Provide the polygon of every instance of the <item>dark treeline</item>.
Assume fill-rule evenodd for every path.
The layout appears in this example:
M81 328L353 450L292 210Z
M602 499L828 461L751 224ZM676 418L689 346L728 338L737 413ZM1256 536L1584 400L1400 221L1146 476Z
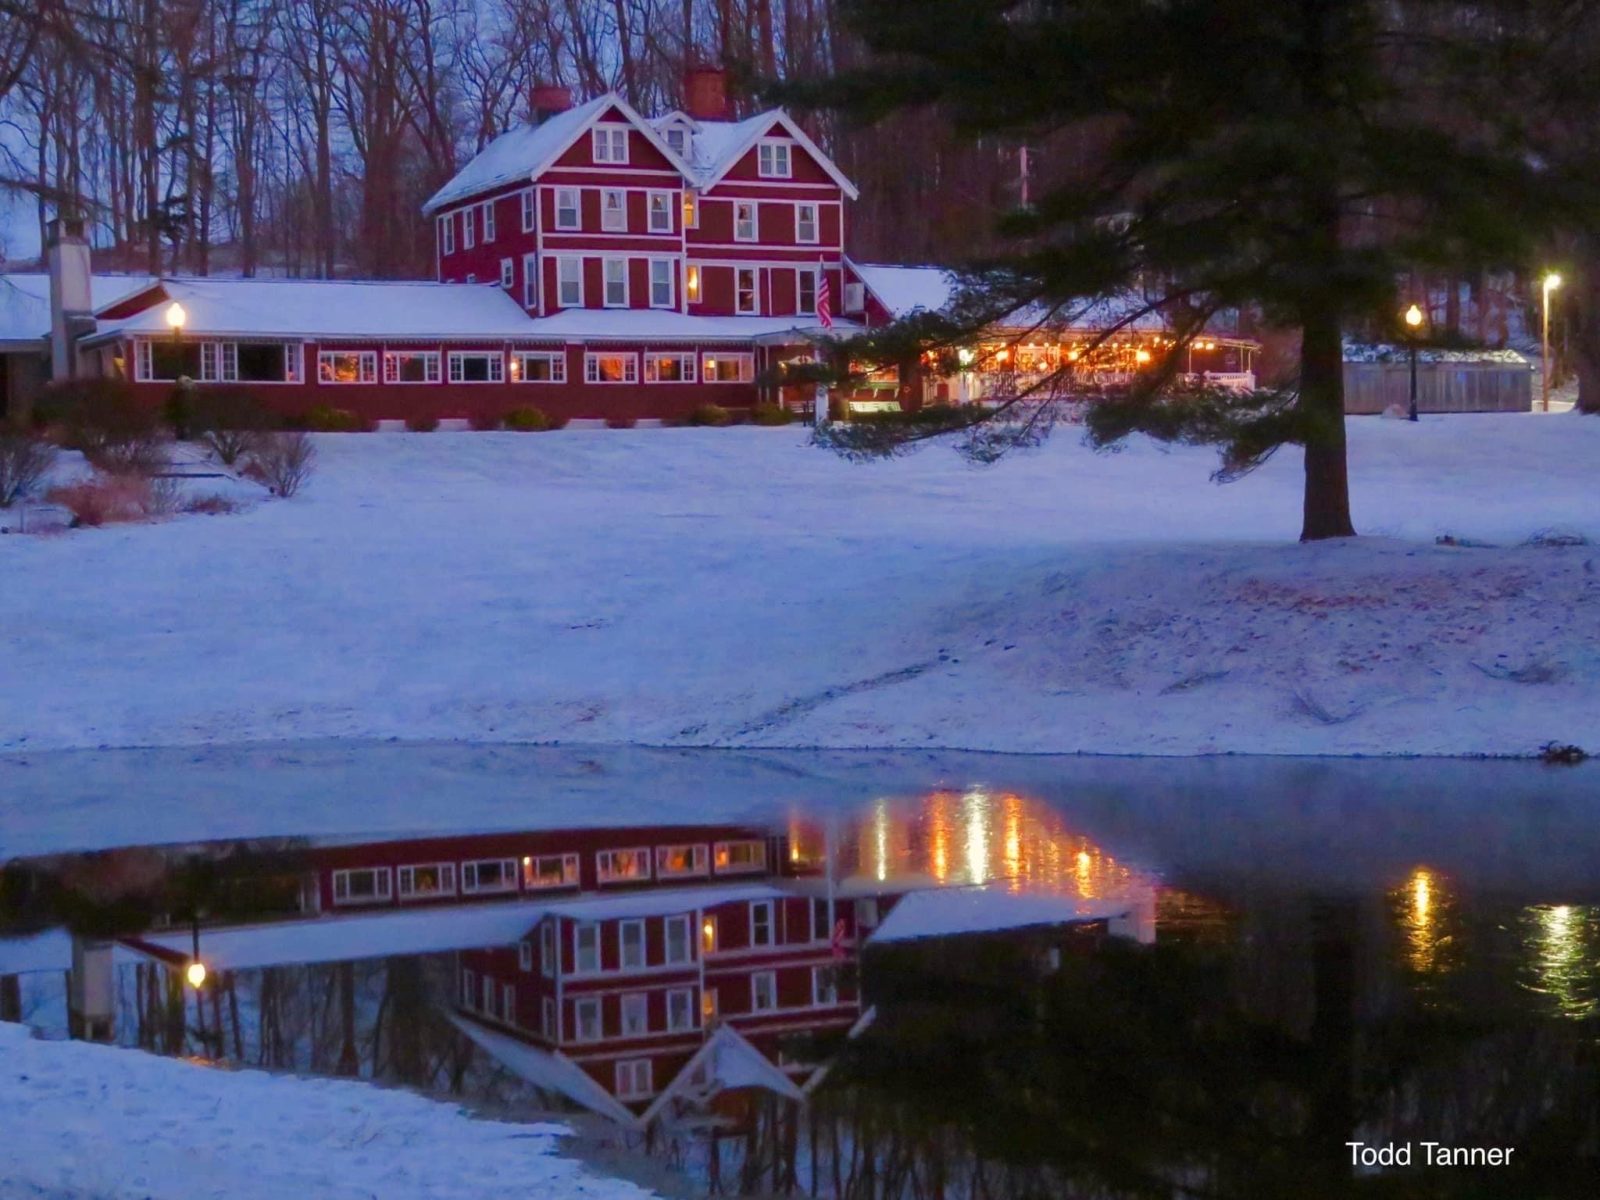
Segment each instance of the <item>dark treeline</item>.
M102 266L156 272L284 272L306 276L427 277L433 273L432 229L417 214L422 201L492 137L527 118L529 93L536 83L566 84L579 99L614 88L647 115L679 107L686 62L728 65L740 112L757 108L755 80L823 75L851 55L837 28L835 0L81 0L0 0L0 111L16 134L0 148L0 187L33 195L41 230L58 206L77 207L94 221ZM937 122L908 118L878 130L845 132L817 115L806 119L864 189L852 242L867 256L929 261L951 244L972 249L972 233L1017 199L1019 154L1013 145L959 144Z

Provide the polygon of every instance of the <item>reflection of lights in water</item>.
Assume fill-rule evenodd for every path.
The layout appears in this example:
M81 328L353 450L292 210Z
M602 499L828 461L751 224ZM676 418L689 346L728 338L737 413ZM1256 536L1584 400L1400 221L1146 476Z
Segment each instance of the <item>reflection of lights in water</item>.
M1003 797L1004 815L1004 873L1011 881L1012 891L1020 887L1024 877L1021 830L1022 804L1020 798L1014 795Z
M949 877L949 823L947 810L948 796L940 792L933 797L929 819L931 836L931 869L934 876L941 884Z
M1085 849L1080 849L1074 857L1075 879L1079 893L1088 898L1095 898L1096 890L1093 869L1093 856Z
M985 883L989 877L989 838L988 833L989 799L986 793L979 791L969 792L963 799L964 812L966 861L968 881L975 884Z
M1425 974L1443 970L1442 952L1449 940L1441 919L1444 902L1448 898L1441 880L1426 867L1417 867L1404 885L1391 894L1398 911L1398 921L1404 933L1406 945L1405 958L1412 970Z
M1560 905L1540 907L1529 910L1533 920L1534 971L1537 979L1535 990L1551 996L1562 1016L1578 1019L1591 1017L1600 1006L1596 997L1596 963L1588 951L1587 934L1596 916L1594 908Z
M889 806L886 800L881 799L875 804L874 827L875 869L876 878L880 881L887 880L889 871L888 856L889 827L890 819Z
M1414 920L1420 925L1428 925L1431 900L1431 877L1426 870L1419 869L1415 874L1413 880L1413 908Z

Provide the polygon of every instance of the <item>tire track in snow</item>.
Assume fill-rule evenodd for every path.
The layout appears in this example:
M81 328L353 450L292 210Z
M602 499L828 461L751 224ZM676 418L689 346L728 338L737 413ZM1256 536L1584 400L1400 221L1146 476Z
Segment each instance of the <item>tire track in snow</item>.
M768 712L728 734L729 738L748 737L790 724L827 704L850 696L873 691L912 680L949 660L937 658L886 672L861 680L828 688L816 693L791 700ZM680 736L692 736L704 730L703 724L680 730Z

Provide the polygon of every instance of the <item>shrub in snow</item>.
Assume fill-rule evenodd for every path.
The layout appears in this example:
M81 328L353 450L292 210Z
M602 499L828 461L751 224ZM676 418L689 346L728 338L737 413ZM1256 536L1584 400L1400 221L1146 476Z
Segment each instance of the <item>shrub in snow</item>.
M635 427L637 423L637 419L633 417L622 417L610 417L606 419L606 427L613 429L631 429Z
M35 406L35 420L58 430L58 439L65 447L81 451L91 463L111 474L149 472L162 462L161 431L155 413L136 399L130 386L120 379L90 379L60 381L44 388Z
M202 496L194 497L182 504L181 511L188 514L205 515L225 515L237 512L242 508L237 502L223 495L212 493Z
M192 423L200 440L221 463L231 467L247 455L258 438L278 423L247 389L228 386L208 387L194 397Z
M733 414L727 409L713 403L707 403L698 406L689 413L684 422L689 426L720 427L730 425L733 420Z
M194 399L192 383L187 378L179 380L162 407L162 418L174 438L180 441L188 441L194 436Z
M751 409L751 418L754 424L762 426L780 426L787 425L793 422L795 416L787 407L777 404L758 404Z
M468 419L470 426L473 430L482 432L499 430L502 425L502 418L499 413L483 412L470 414Z
M433 432L439 427L440 421L437 416L429 415L413 415L405 419L405 425L408 430L414 432Z
M308 429L319 432L370 432L376 428L376 422L363 417L351 410L324 405L317 405L308 410L304 418L304 423Z
M560 429L565 426L566 420L552 417L536 407L526 406L513 409L506 413L504 419L504 427L509 430L525 432L536 432Z
M25 431L0 428L0 508L10 507L15 501L31 493L44 479L54 462L56 455L55 447L44 440Z
M275 494L285 498L293 496L311 476L315 461L315 450L309 436L304 431L283 431L263 435L251 452L246 474L260 481Z
M46 499L67 509L73 515L72 527L91 527L141 520L152 514L158 502L152 494L151 479L128 474L118 475L101 473L85 481L55 488L46 494Z

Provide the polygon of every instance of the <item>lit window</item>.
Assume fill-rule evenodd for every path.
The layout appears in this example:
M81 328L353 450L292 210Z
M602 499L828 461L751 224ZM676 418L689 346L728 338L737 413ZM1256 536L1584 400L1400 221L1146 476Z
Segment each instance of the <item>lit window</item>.
M646 949L644 924L642 920L623 920L619 926L619 938L621 966L625 969L634 969L643 968L646 964Z
M758 147L758 174L764 178L789 178L791 174L790 153L790 143L778 141L764 141Z
M751 1007L753 1012L764 1012L776 1009L777 1003L775 980L775 973L770 971L756 972L751 977Z
M758 840L719 842L714 845L713 861L717 874L764 870L766 863L765 844ZM712 378L708 372L708 381Z
M599 1041L602 1036L600 1001L598 997L584 997L574 1000L574 1040L582 1042Z
M604 189L601 194L602 229L608 231L626 231L628 227L626 200L626 193L619 189Z
M664 961L670 965L686 964L692 961L690 944L689 917L685 915L667 917L664 923Z
M749 382L754 378L753 354L723 353L715 355L707 355L704 360L703 381L709 383L730 383ZM749 867L733 866L732 870L747 870ZM719 874L725 868L718 867Z
M558 285L557 303L561 308L583 307L583 259L574 257L562 257L557 259Z
M384 364L385 382L402 384L423 383L437 383L440 379L440 356L438 351L390 351L385 353Z
M683 225L685 229L698 228L698 200L697 193L690 191L684 191L682 202L682 211Z
M809 203L796 204L796 241L802 243L816 243L819 239L817 213L817 205Z
M672 192L653 191L648 194L648 228L651 233L672 233Z
M555 225L557 230L579 230L581 225L580 191L575 188L561 188L556 190L556 214Z
M701 268L697 265L689 265L686 270L685 290L687 303L698 303L701 299Z
M401 900L415 900L454 895L456 891L454 864L448 863L400 866L397 873L398 894Z
M587 353L585 357L585 382L593 384L637 383L638 356L634 353ZM608 861L603 856L618 853L642 855L642 876L616 876L616 878L649 877L648 851L640 850L631 852L602 852L602 861ZM607 877L602 866L601 881L606 881Z
M673 308L673 297L672 274L674 262L666 259L652 259L649 264L650 298L651 308Z
M453 383L503 383L504 357L498 352L453 351L449 355L449 380Z
M680 1032L694 1029L693 994L692 989L673 989L667 993L667 1028L669 1032Z
M598 163L628 163L628 132L625 127L613 126L598 126L592 132L593 160Z
M599 926L591 922L576 923L574 927L575 968L578 973L593 973L600 971Z
M605 307L628 307L628 295L627 260L619 258L605 258L603 262L604 303Z
M323 384L342 384L375 383L377 376L377 353L373 351L347 352L342 351L318 351L318 381Z
M333 872L333 896L335 905L354 905L387 902L391 893L391 873L389 868L373 868L341 870Z
M618 1060L615 1069L616 1094L620 1100L635 1100L647 1098L653 1093L652 1072L652 1063L650 1059Z
M715 953L718 946L719 934L718 921L715 915L707 914L702 918L701 932L702 954L709 954Z
M462 894L478 894L512 892L517 890L516 862L512 859L491 859L463 863L461 870Z
M695 383L695 356L691 353L671 353L667 354L647 353L645 357L645 382L650 383ZM658 870L660 856L658 850Z
M718 1011L718 998L717 989L713 987L706 987L702 989L701 1009L701 1019L703 1025L708 1025L716 1018Z
M561 383L565 381L565 353L557 351L551 352L515 352L512 357L512 382L531 383ZM534 861L553 870L559 879L562 873L563 856L543 856ZM564 856L572 861L573 878L566 882L576 882L576 855ZM527 882L526 886L535 887L561 886L545 882ZM525 878L528 873L525 860Z
M635 1037L647 1034L649 1029L648 1012L648 997L642 993L628 993L621 997L620 1010L622 1035Z
M757 205L755 201L736 201L734 205L735 213L735 227L734 232L735 240L741 242L753 242L757 240Z
M689 876L702 876L708 873L708 852L705 844L684 844L658 847L656 851L657 875L662 878Z
M775 938L773 905L771 901L757 901L750 904L750 913L751 945L763 947L773 945Z
M600 851L596 858L599 882L639 881L651 878L649 848L630 848ZM630 382L634 380L617 378L604 380L608 382ZM609 358L620 356L591 355L590 358ZM629 355L626 360L633 362L635 356Z

